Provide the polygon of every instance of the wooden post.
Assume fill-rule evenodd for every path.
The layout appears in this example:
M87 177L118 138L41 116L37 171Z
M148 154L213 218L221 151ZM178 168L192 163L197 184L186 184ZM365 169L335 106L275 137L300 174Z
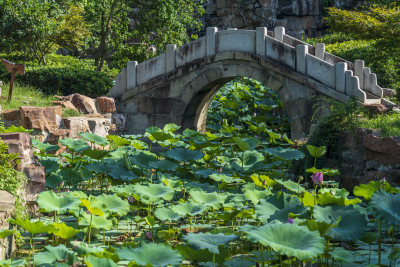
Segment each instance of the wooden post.
M12 97L13 90L15 79L16 69L13 69L12 73L11 71L11 77L9 89L8 101L11 101Z
M16 64L11 62L4 59L1 59L2 63L8 72L11 72L11 77L9 90L8 101L11 101L12 97L13 89L15 80L15 76L17 73L21 75L24 75L25 73L25 65L21 64Z

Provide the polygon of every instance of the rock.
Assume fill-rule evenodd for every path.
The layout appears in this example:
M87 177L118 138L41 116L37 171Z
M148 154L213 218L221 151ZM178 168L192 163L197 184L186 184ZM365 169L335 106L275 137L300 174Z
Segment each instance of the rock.
M8 145L8 153L18 153L19 155L20 160L20 164L17 169L21 171L27 166L33 163L33 158L31 138L29 134L27 133L21 132L17 132L19 133L4 133L0 134L0 139Z
M364 106L370 114L374 115L377 114L383 114L387 112L388 110L385 105L381 104L367 104L369 105L364 105Z
M95 102L92 98L76 93L78 94L74 94L71 101L72 103L76 108L76 109L85 114L97 114Z
M14 211L15 199L13 195L6 191L0 191L0 231L5 230L10 228L8 221L11 217L11 216ZM12 235L4 239L0 239L0 261L10 257L12 252L16 249L14 236Z
M382 88L384 98L385 97L394 97L396 95L396 91L392 89L386 88Z
M63 108L68 109L77 110L76 107L71 103L73 102L67 101L52 101L52 104L56 106L61 106Z
M71 131L68 129L56 129L55 131L51 131L47 137L46 142L50 143L50 144L54 145L58 144L58 141L66 137L70 137L71 135Z
M382 138L371 134L363 135L362 143L365 148L365 160L372 160L380 162L386 164L395 164L400 162L400 138L388 137Z
M114 113L112 116L112 123L116 125L116 129L117 131L121 131L125 130L127 119L126 120L126 115L122 114L120 114Z
M111 119L108 119L101 116L99 117L86 117L82 116L80 117L76 117L64 118L63 121L66 128L70 130L70 137L74 138L78 137L78 134L82 132L88 132L96 134L105 137L110 134L114 134L115 129L115 125L112 124Z
M25 198L26 201L36 201L37 195L41 192L45 190L46 186L45 175L46 177L45 168L42 166L38 166L31 164L26 167L25 166L24 172L27 178L29 179L25 192L26 193Z
M99 107L100 113L112 113L116 111L116 108L114 98L103 96L101 97L97 97L97 103Z
M42 131L46 130L47 131L53 131L58 128L59 128L61 121L62 114L62 110L61 106L47 107L37 107L23 106L19 108L20 117L22 122L22 126L27 129L34 129Z
M19 112L20 111L16 109L13 109L9 110L4 110L2 113L3 118L8 121L14 121L18 119Z

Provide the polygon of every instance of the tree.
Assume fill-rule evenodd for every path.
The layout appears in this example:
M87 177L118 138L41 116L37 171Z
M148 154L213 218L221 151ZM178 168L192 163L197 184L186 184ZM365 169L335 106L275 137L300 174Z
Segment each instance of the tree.
M326 20L332 32L340 32L349 34L359 39L374 39L372 40L381 39L391 40L400 38L400 8L397 6L384 6L371 5L359 11L351 10L342 10L332 7L328 9L329 16Z
M85 11L85 18L91 29L92 37L89 42L91 47L96 47L95 53L97 70L101 71L108 55L113 54L114 64L121 67L123 61L125 64L128 58L141 61L155 54L148 52L150 47L155 46L158 51L162 51L167 43L175 43L179 45L197 36L188 36L188 28L195 28L199 29L201 25L199 18L204 12L202 0L154 0L150 1L144 0L87 0L84 7ZM128 15L133 16L132 21Z
M47 0L27 0L23 1L13 0L4 0L0 2L0 20L2 27L0 27L0 47L3 47L6 51L15 50L20 50L28 52L40 64L46 65L46 56L58 46L62 46L70 48L76 48L83 44L84 38L88 36L83 18L83 10L78 6L69 5L66 9L62 9L55 1Z

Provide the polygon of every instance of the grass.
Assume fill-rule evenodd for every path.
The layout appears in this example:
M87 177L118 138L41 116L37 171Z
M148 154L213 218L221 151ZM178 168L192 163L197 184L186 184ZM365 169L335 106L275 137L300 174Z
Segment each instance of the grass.
M39 107L52 106L51 101L58 100L51 96L44 95L41 91L34 87L30 86L23 86L16 83L14 85L12 99L9 103L8 99L9 83L5 83L2 87L2 95L0 99L0 105L3 110L8 109L17 109L21 106L35 106Z
M63 108L63 112L62 117L65 118L71 117L75 117L83 115L83 113L77 110L69 109L67 109Z
M376 116L370 119L362 120L361 123L361 127L371 129L375 129L380 131L380 136L383 137L396 136L394 137L400 136L400 113L390 113L392 114Z

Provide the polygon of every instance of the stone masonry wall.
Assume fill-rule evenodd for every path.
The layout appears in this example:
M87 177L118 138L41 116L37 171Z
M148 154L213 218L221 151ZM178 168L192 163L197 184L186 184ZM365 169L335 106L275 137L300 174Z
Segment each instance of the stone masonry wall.
M214 26L220 29L234 28L243 29L254 29L257 27L264 27L271 28L281 26L286 28L288 34L297 38L306 37L313 37L322 35L326 28L323 22L324 9L323 4L323 0L209 0L205 5L205 14L203 20L205 28ZM361 5L363 1L355 0L335 0L331 3L336 7L342 9L349 9L357 7Z

